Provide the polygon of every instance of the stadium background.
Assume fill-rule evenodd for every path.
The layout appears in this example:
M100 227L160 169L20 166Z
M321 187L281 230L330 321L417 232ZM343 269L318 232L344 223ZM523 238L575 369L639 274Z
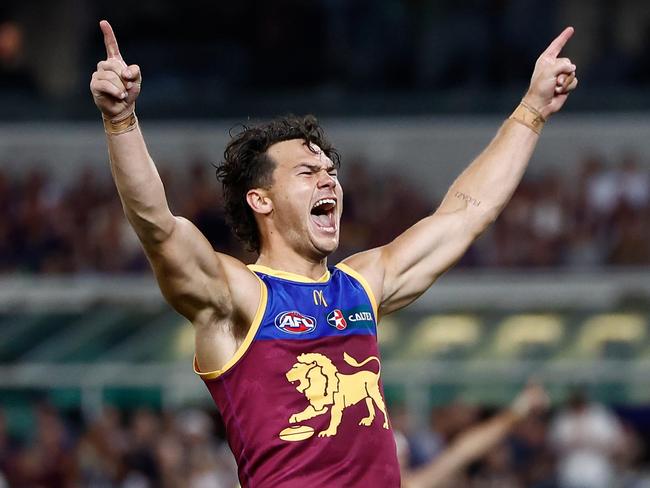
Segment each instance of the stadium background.
M111 20L126 61L142 66L144 81L137 109L145 137L160 169L174 211L193 220L218 248L250 261L225 226L212 164L219 159L230 127L254 119L292 112L317 114L343 153L342 181L346 194L341 246L334 260L385 242L434 209L453 178L489 140L524 92L537 55L565 24L577 29L565 53L577 64L581 87L547 126L525 179L503 214L460 263L412 307L384 319L380 327L385 391L395 425L409 441L413 466L432 458L457 435L508 403L531 376L544 384L553 400L553 409L522 424L491 456L468 469L467 486L553 486L559 456L550 432L572 389L579 388L611 411L619 423L624 447L614 460L620 486L645 486L650 458L650 341L648 337L650 294L650 3L639 0L598 1L476 0L465 2L410 0L279 0L271 2L143 1L117 6L114 2L70 0L20 2L11 0L0 5L0 473L15 486L233 486L234 480L220 421L203 384L191 374L192 331L163 301L136 241L125 222L110 176L101 124L87 87L94 65L105 56L97 20Z

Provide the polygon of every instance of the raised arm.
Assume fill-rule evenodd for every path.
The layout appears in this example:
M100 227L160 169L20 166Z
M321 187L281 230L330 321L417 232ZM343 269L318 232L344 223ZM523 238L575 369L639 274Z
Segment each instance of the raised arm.
M259 293L259 284L253 275L237 260L215 252L203 234L188 220L172 215L167 202L163 185L154 163L149 154L135 115L135 102L140 92L142 78L138 65L127 65L121 56L113 30L107 21L101 21L100 25L104 38L107 56L106 60L99 62L91 80L90 87L96 105L103 114L112 173L126 216L137 234L151 263L163 294L171 304L197 326L202 335L208 331L224 336L223 342L229 343L233 331L236 340L237 332L230 322L234 315L242 316L242 325L254 315ZM229 351L237 344L233 343L215 357L209 355L201 362L215 368L229 359ZM233 279L239 283L234 294L229 284ZM197 355L204 356L197 346Z
M507 437L519 423L533 413L545 410L548 406L549 402L548 396L542 387L532 383L524 389L515 400L510 408L464 433L433 461L421 468L406 475L403 484L403 488L436 488L448 485L460 472L471 464L484 456Z
M537 61L528 92L509 120L505 122L489 145L462 173L452 185L436 212L413 226L389 244L348 258L345 262L365 276L375 293L382 314L387 314L408 304L430 287L437 278L460 258L471 244L498 216L520 182L537 142L543 125L548 117L561 109L570 93L577 85L574 66L569 59L557 57L573 33L573 28L567 28L553 41Z

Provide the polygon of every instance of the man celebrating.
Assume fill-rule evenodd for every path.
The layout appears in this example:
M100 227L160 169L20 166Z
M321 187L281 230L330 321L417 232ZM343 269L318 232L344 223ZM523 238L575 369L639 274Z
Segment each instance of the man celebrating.
M224 187L226 207L235 234L260 255L255 265L248 265L216 251L192 223L170 212L159 175L145 145L134 110L141 87L140 67L124 63L109 22L101 22L108 59L99 63L90 84L95 103L103 114L112 172L128 220L138 234L166 300L195 325L195 370L203 379L222 414L243 487L400 486L399 468L381 386L376 327L380 317L406 306L423 293L497 217L519 183L547 118L562 108L570 92L577 86L574 64L558 55L574 31L567 27L538 59L527 94L492 142L457 179L434 214L422 220L387 245L352 256L330 269L326 258L337 248L344 195L336 174L340 158L313 117L288 117L242 131L229 142L217 174Z

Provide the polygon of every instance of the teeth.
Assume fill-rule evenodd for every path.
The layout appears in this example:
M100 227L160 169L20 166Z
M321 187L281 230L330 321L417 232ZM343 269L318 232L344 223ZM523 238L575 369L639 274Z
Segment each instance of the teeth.
M334 199L328 198L324 198L326 199L321 199L316 202L313 206L312 209L317 207L321 205L328 204L336 204L336 202Z

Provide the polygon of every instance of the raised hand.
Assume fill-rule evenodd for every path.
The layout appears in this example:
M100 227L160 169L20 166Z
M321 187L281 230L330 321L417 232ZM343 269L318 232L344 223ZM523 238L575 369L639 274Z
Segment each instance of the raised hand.
M576 67L569 58L559 56L562 50L574 33L573 27L568 27L555 39L541 55L536 62L529 89L523 100L535 108L546 118L560 110L566 101L570 92L577 88L578 80L575 75Z
M111 26L106 20L102 20L99 25L104 37L107 58L97 64L97 70L93 73L90 84L90 89L95 103L106 119L119 120L127 116L134 110L135 101L141 90L141 73L138 65L127 65L121 56L115 35Z
M541 385L535 382L531 381L517 397L514 401L511 407L514 413L515 413L522 418L524 418L532 413L537 413L542 412L548 409L550 404L550 400L547 393Z

